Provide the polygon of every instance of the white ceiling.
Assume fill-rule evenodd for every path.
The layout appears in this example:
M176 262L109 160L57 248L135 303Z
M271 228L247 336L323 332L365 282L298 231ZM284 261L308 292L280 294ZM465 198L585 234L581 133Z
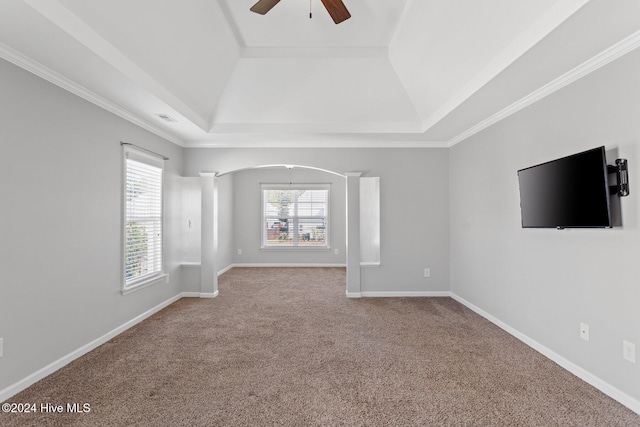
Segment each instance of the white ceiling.
M387 47L390 43L407 4L408 0L347 0L345 4L353 16L358 18L345 21L339 25L335 25L320 0L311 0L311 8L314 17L309 20L310 0L283 0L264 16L249 12L249 8L258 0L219 0L230 25L235 30L239 44L252 47L299 47L303 48L316 47Z
M0 0L0 56L180 145L185 146L449 146L520 105L570 72L575 74L591 58L628 37L640 40L640 3L636 0L356 0L343 0L353 18L335 26L319 0L283 0L264 16L248 11L256 0L187 0L179 1L137 0ZM167 113L178 122L165 123L157 115ZM314 19L308 19L311 5Z

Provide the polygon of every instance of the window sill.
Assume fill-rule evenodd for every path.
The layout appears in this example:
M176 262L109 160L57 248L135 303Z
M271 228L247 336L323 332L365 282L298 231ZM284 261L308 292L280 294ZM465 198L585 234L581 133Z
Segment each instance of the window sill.
M169 279L169 274L159 274L161 275L154 276L150 278L142 280L121 290L122 296L127 295L149 286L160 283L164 280L168 283Z

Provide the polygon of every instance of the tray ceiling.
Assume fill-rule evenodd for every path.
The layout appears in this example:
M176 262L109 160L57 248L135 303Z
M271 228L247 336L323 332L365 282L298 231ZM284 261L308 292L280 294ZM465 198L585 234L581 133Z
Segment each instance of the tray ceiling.
M640 13L637 2L620 0L615 10L604 0L396 0L343 0L353 18L335 26L319 0L283 0L264 17L249 11L255 0L188 0L177 2L110 0L1 0L0 5L0 56L183 146L205 146L261 144L309 145L325 143L388 146L447 146L465 131L638 30ZM591 26L598 37L576 38L576 33ZM522 63L541 63L539 72L517 66ZM572 39L570 52L557 43ZM176 121L164 121L159 115L167 115ZM601 19L615 26L597 25ZM311 5L314 19L308 19Z

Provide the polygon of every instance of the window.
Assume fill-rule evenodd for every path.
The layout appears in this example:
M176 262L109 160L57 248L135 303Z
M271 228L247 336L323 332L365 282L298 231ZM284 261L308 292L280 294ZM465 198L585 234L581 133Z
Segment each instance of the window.
M262 248L328 248L328 223L329 185L297 185L293 186L283 185L266 185L262 186L263 225Z
M127 147L124 152L125 158L124 201L124 272L123 291L130 290L147 284L163 275L163 254L162 241L163 213L162 204L163 182L163 160Z

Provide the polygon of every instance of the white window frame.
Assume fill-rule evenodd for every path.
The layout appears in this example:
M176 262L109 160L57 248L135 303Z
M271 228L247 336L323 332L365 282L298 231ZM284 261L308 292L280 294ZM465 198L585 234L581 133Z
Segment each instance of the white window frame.
M261 249L264 250L285 251L289 250L300 251L326 251L330 250L330 199L331 197L330 184L261 184L261 203L260 207L261 211L261 223L260 227L261 237ZM327 190L327 200L325 218L325 245L298 245L298 232L297 221L301 219L314 219L309 217L300 217L296 215L293 216L294 222L293 228L294 234L291 245L268 245L266 221L269 219L265 214L265 190Z
M131 146L123 146L123 167L122 200L122 284L121 291L123 295L136 291L152 284L161 283L163 278L167 277L164 270L164 250L165 246L164 235L164 160L160 157L138 150ZM160 204L159 231L159 235L155 243L161 247L155 249L155 257L159 257L159 262L155 262L150 273L128 280L127 275L127 225L130 219L127 202L127 194L128 188L127 175L129 171L129 161L136 162L156 168L160 169L160 183L159 200L156 201ZM157 221L159 217L150 215L145 217L150 221Z

